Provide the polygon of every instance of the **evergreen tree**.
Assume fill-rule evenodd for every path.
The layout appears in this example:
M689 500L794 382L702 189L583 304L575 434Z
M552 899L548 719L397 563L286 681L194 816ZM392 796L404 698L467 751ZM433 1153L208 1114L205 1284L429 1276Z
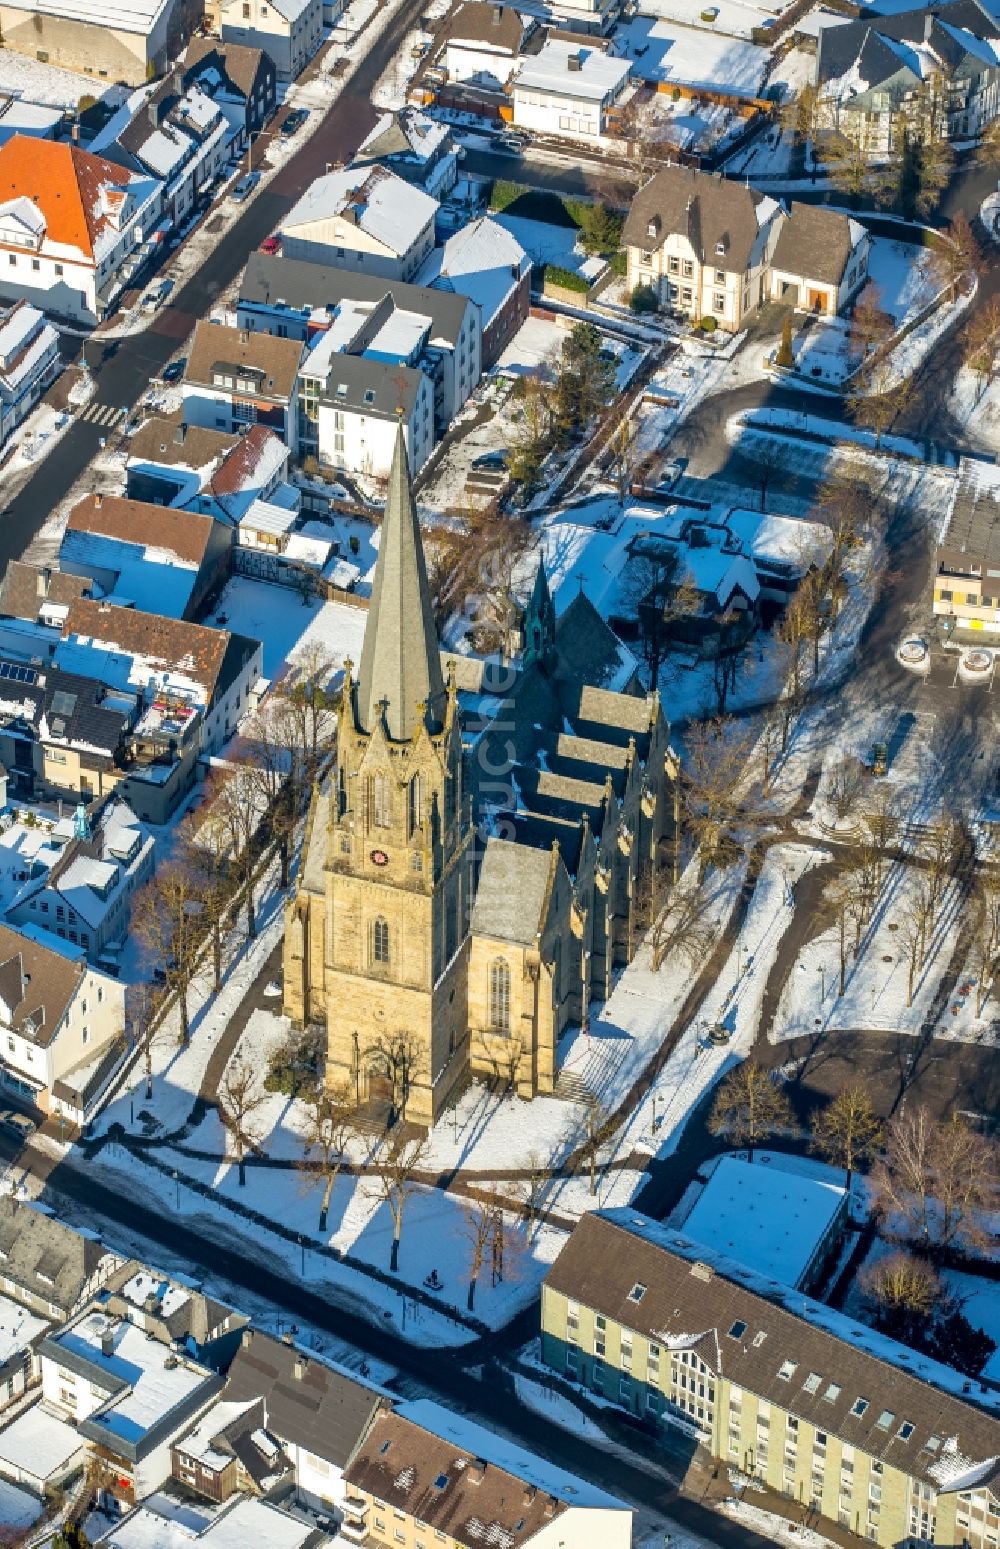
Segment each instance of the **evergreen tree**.
M791 369L794 364L794 358L792 344L792 317L789 313L785 318L783 323L781 340L776 357L776 364L783 369Z

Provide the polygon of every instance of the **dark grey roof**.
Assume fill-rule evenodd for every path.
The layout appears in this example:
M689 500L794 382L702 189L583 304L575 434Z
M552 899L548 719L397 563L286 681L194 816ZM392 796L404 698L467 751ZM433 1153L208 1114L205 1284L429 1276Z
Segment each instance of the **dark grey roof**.
M262 82L274 76L276 67L267 52L262 49L222 42L215 37L192 38L182 63L185 85L196 82L213 67L223 79L224 84L246 99L252 97ZM215 95L212 89L202 86L209 96Z
M544 1285L669 1348L672 1337L692 1343L712 1371L722 1370L730 1381L936 1488L965 1489L960 1479L978 1466L994 1477L1000 1470L1000 1420L975 1403L997 1405L997 1394L970 1380L968 1402L937 1383L964 1380L957 1374L793 1290L754 1274L631 1209L591 1212L582 1218L545 1279ZM958 1462L948 1468L948 1442L953 1438ZM629 1294L637 1282L648 1288L638 1302Z
M939 546L939 553L965 556L971 561L990 561L993 565L1000 564L1000 472L994 467L970 458L962 458L959 467L959 476L949 520Z
M544 923L544 904L548 895L553 863L553 850L497 838L489 838L478 881L471 928L476 935L528 946L533 945Z
M412 496L405 443L401 424L397 433L370 607L367 619L358 678L356 706L360 726L369 733L383 718L388 735L397 740L412 738L420 723L419 706L424 705L426 725L439 725L443 708L444 686L419 524Z
M411 414L427 377L418 368L356 356L341 354L332 358L328 377L321 398L332 407L357 410L369 417L394 420ZM307 373L307 362L302 370Z
M92 749L99 749L106 758L111 759L121 743L130 721L129 715L121 710L106 707L101 703L104 693L104 687L95 680L55 668L47 671L44 693L44 709L50 736L71 745L85 744Z
M623 230L623 244L643 249L658 248L670 232L686 235L701 262L718 262L719 267L729 271L742 271L748 265L759 230L757 209L768 196L718 175L673 165L656 173L635 195Z
M821 28L818 41L817 79L821 84L845 75L857 60L861 79L874 89L891 80L906 68L905 55L893 48L892 44L928 44L952 73L959 71L967 64L977 73L984 68L983 60L968 50L948 29L961 29L980 39L997 37L1000 32L1000 19L977 0L945 0L932 9L918 8L893 15L862 19L835 26Z
M282 1443L301 1447L343 1469L368 1430L383 1401L371 1387L255 1330L252 1335L246 1335L229 1368L225 1399L239 1402L264 1397L267 1429Z
M629 653L582 590L556 620L555 644L558 661L557 675L604 687L621 677L629 662Z
M254 252L248 261L240 291L240 302L270 306L281 303L290 308L305 311L334 307L344 300L375 304L388 295L396 308L425 315L431 320L431 338L456 343L470 305L466 297L420 285L391 280L312 262Z
M822 207L793 201L789 217L782 225L772 260L773 268L820 282L839 286L850 261L854 248L851 219L846 215Z
M74 1309L108 1254L103 1245L93 1238L77 1232L54 1217L22 1204L10 1195L0 1196L0 1273L11 1282L11 1294L17 1300L22 1293L58 1305L66 1314Z

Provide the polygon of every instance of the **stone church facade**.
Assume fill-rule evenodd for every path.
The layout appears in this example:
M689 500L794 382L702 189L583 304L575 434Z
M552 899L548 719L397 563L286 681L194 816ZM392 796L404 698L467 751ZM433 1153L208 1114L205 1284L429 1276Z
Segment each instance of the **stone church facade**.
M314 791L295 896L286 909L283 1007L296 1025L318 1021L327 1031L326 1078L361 1103L381 1096L416 1124L433 1124L471 1075L498 1078L525 1098L555 1090L559 1041L567 1025L586 1023L591 1002L608 998L614 969L629 960L635 936L635 906L642 878L672 831L672 755L658 696L640 693L625 650L582 595L557 620L541 569L526 613L524 659L513 669L463 660L443 664L434 629L421 541L401 436L397 443L360 666L347 665L339 709L337 770Z

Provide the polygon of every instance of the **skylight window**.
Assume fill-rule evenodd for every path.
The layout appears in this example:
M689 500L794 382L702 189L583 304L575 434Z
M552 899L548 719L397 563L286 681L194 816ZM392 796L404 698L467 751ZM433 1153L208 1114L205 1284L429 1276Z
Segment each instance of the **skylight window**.
M646 1292L647 1288L645 1284L636 1282L629 1294L628 1299L635 1303L639 1303L642 1299Z
M797 1363L786 1359L782 1364L778 1372L779 1379L789 1381L793 1375L797 1368Z
M831 1403L835 1402L839 1398L841 1391L841 1385L834 1383L830 1383L827 1387L823 1396L825 1401Z
M856 1417L862 1417L869 1406L869 1401L863 1397L859 1397L855 1401L851 1409L851 1414Z
M810 1371L803 1385L805 1391L811 1394L815 1394L818 1390L822 1380L821 1375Z
M434 1489L441 1490L445 1489L448 1483L448 1476L445 1474L439 1474L434 1481Z
M895 1416L893 1412L884 1409L880 1414L876 1423L878 1427L885 1430L889 1430L894 1422Z
M748 1326L745 1321L737 1320L732 1325L728 1331L728 1337L736 1340L740 1340L746 1332Z
M906 1441L912 1437L915 1428L913 1423L909 1422L903 1422L900 1427L899 1434L899 1439Z
M755 1348L760 1348L766 1340L767 1335L765 1331L759 1331L754 1337L752 1343Z
M366 404L371 405L375 403L375 391L369 388L364 391L364 400Z

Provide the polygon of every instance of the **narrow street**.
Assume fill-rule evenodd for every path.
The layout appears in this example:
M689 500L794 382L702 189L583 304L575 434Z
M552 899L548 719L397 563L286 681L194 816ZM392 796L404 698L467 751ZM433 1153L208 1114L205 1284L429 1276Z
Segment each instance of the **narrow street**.
M378 115L369 100L373 88L391 60L419 10L418 0L405 0L397 14L360 63L316 131L286 162L214 247L208 260L178 290L145 331L101 344L99 333L88 347L88 357L98 389L92 404L130 409L222 293L239 274L250 254L277 225L309 184L332 162L348 159L375 123ZM26 549L54 507L63 499L97 452L103 432L99 425L78 418L0 516L0 573Z

